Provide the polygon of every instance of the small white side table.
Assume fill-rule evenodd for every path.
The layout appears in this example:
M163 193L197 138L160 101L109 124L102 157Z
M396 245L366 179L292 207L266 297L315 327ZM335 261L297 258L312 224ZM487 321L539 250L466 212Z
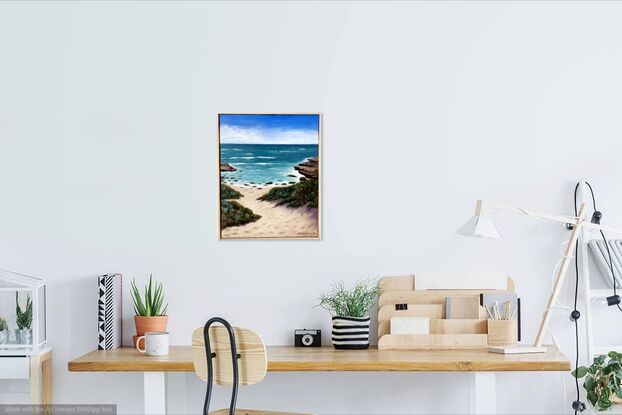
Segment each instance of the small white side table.
M37 353L25 352L17 350L4 350L0 351L0 379L29 379L30 383L31 404L52 404L52 374L51 363L52 349L47 347Z

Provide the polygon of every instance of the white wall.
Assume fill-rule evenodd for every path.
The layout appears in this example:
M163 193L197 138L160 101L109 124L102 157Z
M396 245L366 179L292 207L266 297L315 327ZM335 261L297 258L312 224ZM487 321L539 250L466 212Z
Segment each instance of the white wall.
M608 224L622 224L619 163L622 101L622 4L589 2L243 3L3 2L0 6L0 267L47 278L49 285L49 339L54 348L54 397L57 403L118 403L120 413L141 413L141 377L137 374L79 374L66 372L67 361L95 348L95 274L117 272L143 280L151 272L166 285L173 344L189 344L191 330L213 315L222 315L239 325L257 329L269 344L289 344L294 327L330 328L328 314L312 306L331 281L424 271L499 271L513 276L524 303L525 340L533 339L566 231L560 226L501 214L497 217L505 242L463 239L453 233L472 213L476 199L484 198L544 211L571 213L573 184L582 176L591 180ZM324 113L323 241L217 241L216 113L318 111ZM464 374L326 374L270 374L264 383L242 391L240 405L326 413L464 413L468 401ZM569 374L500 374L497 395L500 413L560 413L569 409L562 382L571 391ZM557 313L552 325L565 353L572 356L572 330L565 311ZM199 412L203 386L189 375L187 395L190 407ZM618 325L621 315L609 310L601 316ZM563 302L569 305L572 278L565 288ZM226 392L219 390L218 403L226 402Z

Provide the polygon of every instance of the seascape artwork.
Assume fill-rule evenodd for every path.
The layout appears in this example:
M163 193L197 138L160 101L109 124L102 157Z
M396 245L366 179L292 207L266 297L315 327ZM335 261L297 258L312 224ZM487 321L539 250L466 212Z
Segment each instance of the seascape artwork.
M219 114L220 199L220 239L318 239L320 235L320 114Z

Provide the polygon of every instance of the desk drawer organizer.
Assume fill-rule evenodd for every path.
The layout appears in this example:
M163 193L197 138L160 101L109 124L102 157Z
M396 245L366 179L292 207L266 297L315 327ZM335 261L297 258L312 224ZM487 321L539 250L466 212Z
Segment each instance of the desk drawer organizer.
M515 293L515 288L512 279L503 277L505 288L499 288L500 283L486 283L482 286L495 288L441 289L417 289L416 277L412 275L400 277L385 277L380 280L380 292L378 308L378 348L387 350L396 349L406 350L445 349L486 349L488 345L488 339L486 313L484 307L479 306L479 319L445 319L445 303L447 297L478 297L483 293ZM405 334L391 335L391 317L429 317L429 334ZM421 285L427 287L431 285L426 283Z

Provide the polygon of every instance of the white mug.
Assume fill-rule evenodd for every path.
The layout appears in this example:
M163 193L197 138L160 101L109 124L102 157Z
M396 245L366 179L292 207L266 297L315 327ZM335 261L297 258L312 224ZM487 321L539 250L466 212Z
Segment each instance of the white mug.
M146 332L144 336L139 337L136 342L136 349L141 353L145 353L150 356L164 356L168 355L169 351L169 332ZM144 339L145 348L143 350L139 347L141 339Z

